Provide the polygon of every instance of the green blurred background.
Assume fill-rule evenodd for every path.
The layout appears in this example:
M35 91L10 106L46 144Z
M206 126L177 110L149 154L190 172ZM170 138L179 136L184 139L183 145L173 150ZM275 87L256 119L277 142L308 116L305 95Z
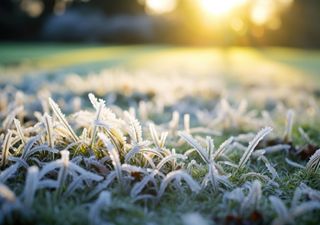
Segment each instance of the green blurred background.
M142 71L151 75L161 75L174 73L213 76L219 75L236 83L240 82L257 83L261 80L269 79L284 86L291 84L320 88L320 53L317 49L320 45L320 1L316 0L148 0L92 0L88 1L74 0L0 0L0 78L3 85L17 78L28 75L34 76L40 74L48 78L52 76L56 78L73 73L84 76L107 69L118 69L132 73Z

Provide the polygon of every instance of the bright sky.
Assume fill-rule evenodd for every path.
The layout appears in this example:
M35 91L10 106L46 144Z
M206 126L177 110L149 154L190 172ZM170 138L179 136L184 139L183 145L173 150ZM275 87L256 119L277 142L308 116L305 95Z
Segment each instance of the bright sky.
M146 0L146 9L148 13L153 14L161 14L173 11L176 8L177 2L176 0Z
M194 0L195 4L195 9L199 8L203 11L203 15L209 19L213 17L230 17L240 12L245 7L250 7L250 17L253 23L260 25L264 25L270 22L273 26L275 28L280 25L277 17L281 11L289 6L294 0ZM168 13L172 11L176 8L177 4L177 0L144 0L145 2L147 12L151 14L161 14Z

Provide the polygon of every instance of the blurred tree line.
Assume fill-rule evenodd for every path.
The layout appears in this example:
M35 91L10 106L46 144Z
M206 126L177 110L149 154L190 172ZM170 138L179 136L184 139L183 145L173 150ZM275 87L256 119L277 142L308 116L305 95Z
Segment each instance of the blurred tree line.
M180 0L177 8L174 12L163 15L146 15L145 7L140 0L92 0L88 1L70 0L0 0L0 40L19 41L40 41L44 40L59 41L87 41L91 39L81 37L81 33L71 38L64 36L64 30L54 35L44 36L42 32L55 23L54 33L60 27L59 22L51 23L56 18L61 17L69 12L81 12L78 17L73 16L74 27L84 27L84 33L101 36L92 40L103 42L134 43L143 43L147 42L162 43L189 44L244 45L264 46L271 45L291 46L312 48L320 46L320 28L318 24L320 20L320 0L295 0L288 10L281 13L281 29L269 29L268 27L255 25L250 22L245 13L242 17L248 27L246 33L241 35L224 25L220 26L216 24L208 28L208 24L204 23L201 13L194 10L190 0ZM151 35L140 35L141 29L136 28L147 25ZM106 28L103 32L88 32L90 25L93 31ZM130 26L138 16L140 19L136 26ZM141 18L149 22L141 24ZM112 29L106 29L111 24L115 27ZM98 21L101 21L101 25L97 26ZM100 15L93 19L94 15Z

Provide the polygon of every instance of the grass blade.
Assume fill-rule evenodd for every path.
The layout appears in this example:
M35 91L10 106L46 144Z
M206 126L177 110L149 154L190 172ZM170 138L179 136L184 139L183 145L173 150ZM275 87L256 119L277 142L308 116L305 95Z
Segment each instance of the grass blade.
M272 129L271 127L267 127L265 128L264 128L260 131L257 134L251 142L250 142L248 147L242 156L239 163L238 168L242 168L248 161L255 148L262 139L273 130Z
M77 141L78 143L79 139L69 124L65 118L64 114L61 111L58 105L50 98L49 99L49 103L54 113L57 117L58 119L62 124L69 132L72 138L76 143Z

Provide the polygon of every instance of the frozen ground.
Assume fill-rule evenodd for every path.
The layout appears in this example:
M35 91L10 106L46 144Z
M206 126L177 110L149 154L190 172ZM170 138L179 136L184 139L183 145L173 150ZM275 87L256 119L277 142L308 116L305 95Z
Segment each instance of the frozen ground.
M320 190L319 177L320 151L316 152L320 142L319 134L320 54L316 51L273 48L265 49L239 48L190 48L166 46L146 46L114 47L62 45L31 45L1 44L0 49L0 105L1 131L0 218L4 223L57 224L177 224L284 224L296 222L300 224L319 224Z

